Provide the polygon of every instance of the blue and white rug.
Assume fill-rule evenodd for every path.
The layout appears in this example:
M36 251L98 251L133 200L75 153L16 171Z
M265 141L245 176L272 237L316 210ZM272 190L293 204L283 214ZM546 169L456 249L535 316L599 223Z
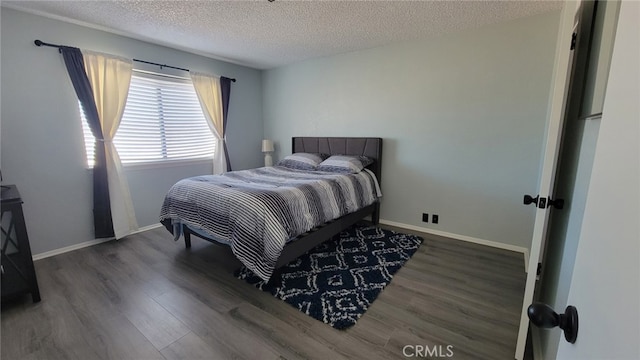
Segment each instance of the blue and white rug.
M338 329L345 329L354 325L396 273L416 251L424 240L417 236L404 234L371 226L355 226L343 232L339 236L316 247L284 267L281 276L281 282L276 286L267 284L244 267L236 272L237 277L253 284L261 290L269 292L305 313Z

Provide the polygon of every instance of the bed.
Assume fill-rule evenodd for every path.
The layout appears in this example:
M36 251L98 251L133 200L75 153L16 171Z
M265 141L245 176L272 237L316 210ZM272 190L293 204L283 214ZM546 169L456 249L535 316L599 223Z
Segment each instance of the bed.
M358 174L336 174L318 171L308 171L279 167L261 168L227 173L221 176L202 176L184 179L174 185L165 198L161 212L161 223L173 234L175 240L182 236L188 249L191 245L191 235L219 244L229 245L237 258L257 275L266 281L273 279L280 268L304 253L366 217L371 216L372 223L377 224L379 219L379 185L381 177L382 138L337 137L293 137L292 142L292 153L320 153L330 155L343 155L366 156L374 161ZM320 206L319 198L326 198L323 194L329 187L343 191L358 189L363 194L329 195L340 197L340 202L324 200ZM302 193L314 201L309 203L289 204L291 193Z

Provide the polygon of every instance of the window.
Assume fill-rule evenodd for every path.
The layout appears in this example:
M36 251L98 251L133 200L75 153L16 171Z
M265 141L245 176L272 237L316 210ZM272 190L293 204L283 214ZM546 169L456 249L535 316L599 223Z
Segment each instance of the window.
M113 141L123 164L129 164L207 158L213 158L217 145L217 140L212 133L202 112L196 93L190 80L169 77L134 71L131 81L127 102L120 125ZM81 114L88 166L93 168L95 140L89 128L82 108Z

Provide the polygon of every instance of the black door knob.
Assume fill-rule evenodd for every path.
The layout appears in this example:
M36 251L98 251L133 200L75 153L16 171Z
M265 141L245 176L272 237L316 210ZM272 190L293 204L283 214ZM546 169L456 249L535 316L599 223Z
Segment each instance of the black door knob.
M534 198L532 196L528 195L524 195L524 199L523 202L525 205L534 204L537 206L539 198L539 195Z
M572 344L576 342L578 331L578 318L577 309L573 306L567 306L564 314L558 314L548 305L541 303L534 303L529 306L527 312L529 319L535 326L543 328L553 328L558 326L563 330L565 339Z

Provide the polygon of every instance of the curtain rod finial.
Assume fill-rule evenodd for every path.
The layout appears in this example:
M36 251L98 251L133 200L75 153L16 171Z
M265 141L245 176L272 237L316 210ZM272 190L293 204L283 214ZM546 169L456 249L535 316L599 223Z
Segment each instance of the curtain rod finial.
M34 43L36 46L42 46L43 42L40 40L35 40Z

